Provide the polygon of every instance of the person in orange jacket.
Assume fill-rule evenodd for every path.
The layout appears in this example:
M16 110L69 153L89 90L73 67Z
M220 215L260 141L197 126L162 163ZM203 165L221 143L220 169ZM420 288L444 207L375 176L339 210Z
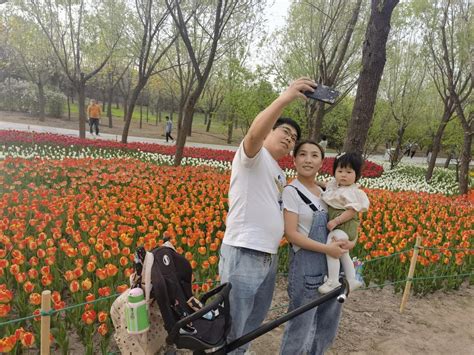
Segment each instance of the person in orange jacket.
M95 131L97 136L99 136L99 123L101 116L102 112L101 107L97 102L97 101L93 99L88 107L87 112L90 128L90 133L93 134L93 128L95 125Z

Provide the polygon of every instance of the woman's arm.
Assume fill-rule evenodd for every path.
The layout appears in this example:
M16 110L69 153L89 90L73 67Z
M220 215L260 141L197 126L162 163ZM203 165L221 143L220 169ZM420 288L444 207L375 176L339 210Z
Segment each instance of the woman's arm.
M334 241L329 244L320 243L309 238L305 235L299 232L297 228L298 226L298 214L289 211L285 209L284 211L285 231L285 236L289 242L298 246L301 248L312 251L327 254L335 258L339 258L348 251L344 249L341 246L345 243L342 241Z

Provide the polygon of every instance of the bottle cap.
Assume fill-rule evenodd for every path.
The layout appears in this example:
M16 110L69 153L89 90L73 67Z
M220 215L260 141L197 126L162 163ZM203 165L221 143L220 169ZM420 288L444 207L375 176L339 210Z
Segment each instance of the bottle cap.
M136 303L140 302L144 300L144 294L142 289L140 288L134 288L130 290L128 296L128 302L132 303Z

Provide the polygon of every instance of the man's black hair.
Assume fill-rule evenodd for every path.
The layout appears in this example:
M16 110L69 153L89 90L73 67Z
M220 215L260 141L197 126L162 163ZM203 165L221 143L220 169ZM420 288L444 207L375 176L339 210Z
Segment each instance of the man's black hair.
M309 139L305 139L307 140L298 141L295 146L293 150L293 155L295 158L301 148L304 144L311 144L317 146L321 153L321 159L324 159L325 155L324 149L318 143L313 140Z
M361 172L363 164L363 159L360 153L342 153L336 157L334 161L333 168L333 175L335 175L336 169L339 167L343 168L350 167L355 171L356 177L355 181L358 181L361 176Z
M324 140L328 139L327 138L327 136L325 135L321 135L321 139Z
M295 129L297 133L297 141L299 141L301 137L301 129L298 123L294 120L290 118L286 117L280 117L276 122L273 127L273 129L274 129L284 124L288 124L289 125Z

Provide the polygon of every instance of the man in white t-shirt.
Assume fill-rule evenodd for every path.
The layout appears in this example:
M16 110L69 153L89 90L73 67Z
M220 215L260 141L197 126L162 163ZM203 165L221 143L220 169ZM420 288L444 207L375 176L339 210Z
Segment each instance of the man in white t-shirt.
M279 118L284 108L298 98L307 99L302 92L313 91L316 85L311 79L301 78L292 83L281 95L256 117L243 140L233 160L229 194L229 211L226 221L226 231L220 251L219 272L222 283L229 282L233 285L230 294L230 307L232 319L232 325L227 341L229 342L255 329L263 322L270 306L274 289L278 262L277 257L278 247L284 231L282 197L283 188L286 184L286 178L277 161L290 153L301 134L299 125L290 118ZM238 354L243 354L248 347L248 343L232 352Z

